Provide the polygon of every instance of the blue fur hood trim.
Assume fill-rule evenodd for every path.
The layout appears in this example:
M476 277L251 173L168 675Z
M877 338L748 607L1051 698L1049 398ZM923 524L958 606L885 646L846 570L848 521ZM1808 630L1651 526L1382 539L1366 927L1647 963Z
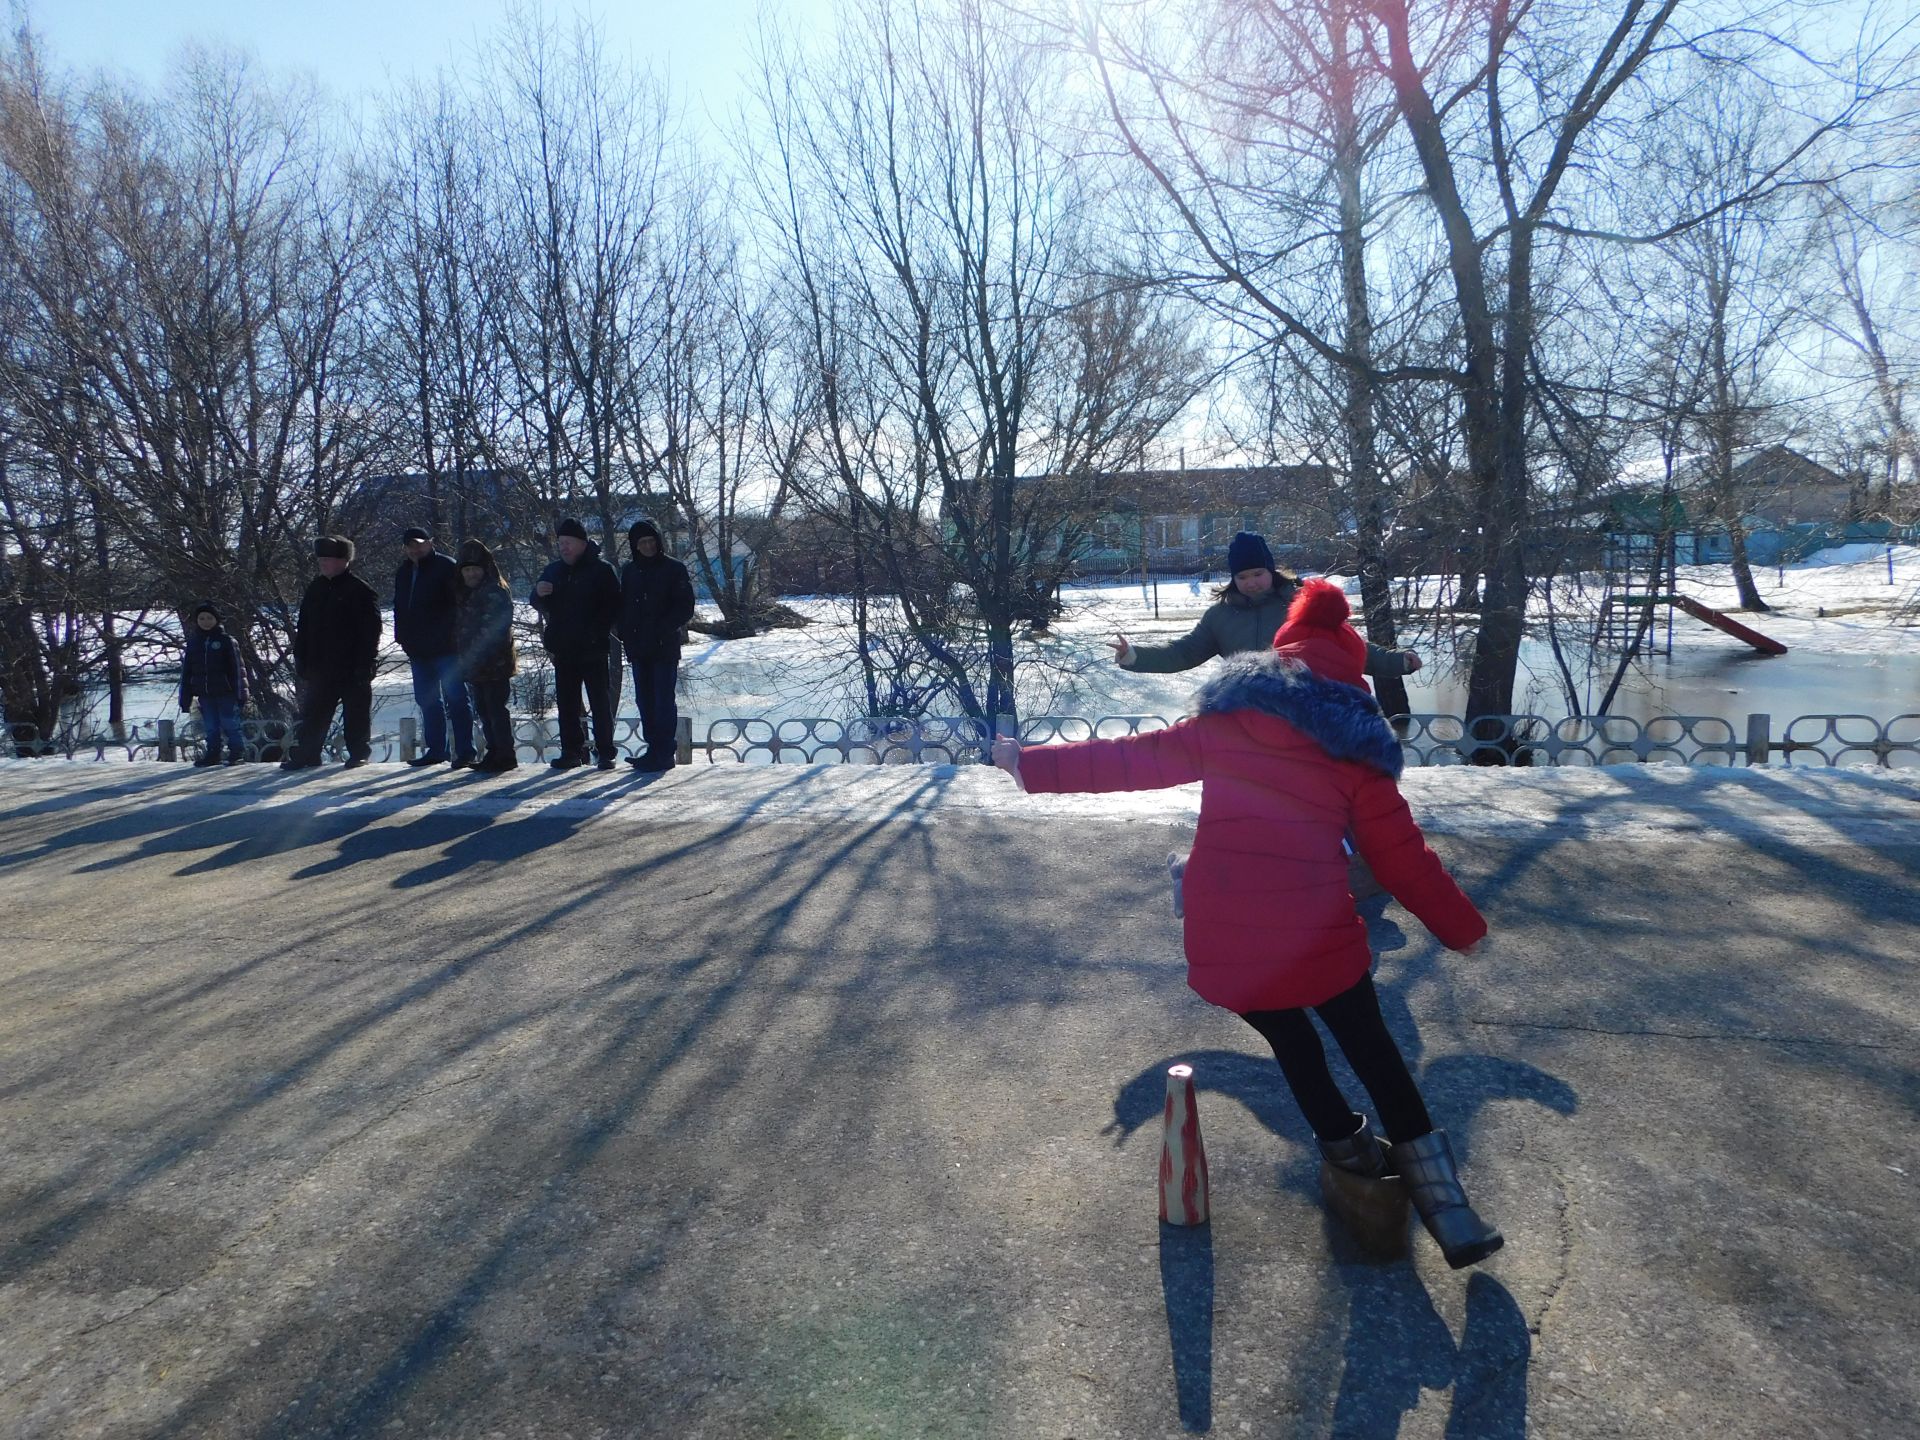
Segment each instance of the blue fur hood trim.
M1284 720L1307 735L1335 758L1363 763L1398 780L1404 765L1402 747L1375 700L1365 690L1321 677L1299 662L1270 651L1236 655L1195 694L1194 713L1199 714L1252 710Z

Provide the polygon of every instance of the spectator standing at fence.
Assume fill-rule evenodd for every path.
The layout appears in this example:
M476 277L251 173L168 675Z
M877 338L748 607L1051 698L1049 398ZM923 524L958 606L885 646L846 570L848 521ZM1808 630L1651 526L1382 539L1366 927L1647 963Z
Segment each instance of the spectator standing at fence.
M449 763L454 769L470 768L475 762L473 716L455 652L454 615L461 582L454 559L438 551L428 530L409 526L401 535L403 558L396 572L393 596L394 634L409 660L414 698L422 719L424 751L408 763L415 767Z
M592 715L593 754L601 771L613 770L616 752L609 648L621 606L620 580L578 519L568 517L555 526L555 548L559 557L545 568L535 586L531 603L543 618L543 642L553 661L561 753L551 764L556 771L577 768L588 763L587 730L583 708Z
M1175 673L1195 668L1213 658L1266 652L1301 583L1294 573L1277 567L1265 538L1254 532L1238 532L1229 543L1227 564L1232 577L1190 633L1165 645L1135 647L1124 634L1116 634L1111 643L1120 668L1143 673ZM1378 677L1403 677L1421 669L1421 657L1413 650L1392 650L1368 644L1365 673Z
M1503 1240L1468 1205L1445 1134L1437 1129L1379 1010L1367 933L1349 893L1342 835L1350 830L1383 884L1450 949L1469 951L1486 936L1486 923L1427 845L1397 787L1402 747L1363 682L1366 644L1347 622L1350 607L1337 585L1306 581L1267 652L1237 657L1199 691L1192 716L1164 730L1111 739L1024 748L1009 737L995 741L994 760L1031 793L1095 793L1202 784L1199 828L1186 870L1184 936L1190 986L1205 1000L1239 1014L1267 1040L1329 1163L1373 1179L1395 1172L1406 1181L1415 1207L1452 1267L1470 1265L1499 1249ZM1368 1118L1353 1111L1329 1071L1308 1010L1318 1012L1373 1101L1391 1145L1374 1138Z
M202 602L194 612L186 636L179 695L180 710L189 712L198 698L205 743L204 755L195 764L204 768L222 763L223 741L225 748L224 763L230 766L242 763L246 745L239 715L247 700L243 667L231 638L224 629L222 617L211 601Z
M303 596L293 638L293 654L300 699L297 738L281 768L299 770L318 766L335 709L341 712L348 769L364 766L370 758L372 690L383 623L377 596L373 588L350 570L356 546L345 536L328 535L314 542L318 571Z
M622 606L618 631L633 673L645 751L628 762L644 773L664 772L675 764L677 713L676 692L680 659L688 623L695 614L695 598L686 565L666 554L660 530L644 517L629 529L630 560L621 570Z
M478 540L470 539L460 546L457 556L461 585L454 616L454 642L458 670L471 695L485 745L485 755L474 768L481 773L497 774L518 768L516 748L508 706L511 679L517 667L512 632L513 608L510 592L489 549Z

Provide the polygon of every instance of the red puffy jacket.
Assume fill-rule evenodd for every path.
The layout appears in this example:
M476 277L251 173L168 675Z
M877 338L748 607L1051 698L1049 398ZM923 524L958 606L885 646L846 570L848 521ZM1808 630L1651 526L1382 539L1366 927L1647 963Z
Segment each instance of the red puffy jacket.
M1349 892L1343 837L1350 832L1379 882L1450 949L1466 949L1487 934L1485 921L1428 847L1396 785L1402 761L1399 743L1370 696L1270 652L1236 657L1200 691L1195 715L1161 731L1120 738L1031 747L1020 752L1020 778L1029 792L1088 793L1164 788L1199 781L1203 784L1198 830L1184 878L1185 942L1191 988L1209 1002L1237 1012L1313 1006L1347 990L1370 969L1367 934Z

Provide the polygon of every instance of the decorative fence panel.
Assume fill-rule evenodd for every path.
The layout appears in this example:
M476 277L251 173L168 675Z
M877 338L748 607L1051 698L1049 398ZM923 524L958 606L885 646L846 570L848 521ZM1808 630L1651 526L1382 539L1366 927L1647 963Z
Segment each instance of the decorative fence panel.
M1778 743L1789 765L1858 765L1870 763L1885 767L1912 768L1920 765L1920 714L1899 715L1884 724L1865 715L1817 715L1797 717L1789 723L1783 740Z
M1642 722L1626 717L1571 717L1557 721L1534 715L1481 717L1471 722L1449 715L1415 714L1407 716L1401 739L1410 766L1510 763L1533 766L1583 766L1659 762L1729 765L1739 764L1745 747L1730 722L1718 717L1662 716Z
M986 733L982 723L967 717L928 717L916 720L887 717L860 717L848 720L813 717L774 721L752 718L722 718L709 723L706 740L693 748L705 750L711 763L730 761L747 764L808 764L831 763L884 764L957 763L979 757Z
M1025 743L1044 743L1075 741L1097 738L1111 738L1161 729L1173 722L1159 715L1122 715L1090 719L1072 716L1048 716L1030 717L1019 723L1019 738Z
M1623 717L1549 719L1534 715L1462 717L1422 713L1397 718L1408 766L1491 764L1582 766L1661 762L1691 765L1814 765L1920 769L1920 713L1901 714L1883 722L1866 715L1820 714L1794 717L1776 737L1769 714L1747 715L1744 731L1721 717L1671 715L1639 720ZM683 763L702 751L710 764L951 764L983 760L994 728L1012 734L1011 716L995 727L965 716L912 719L885 717L721 718L710 721L704 740L693 740L690 723L682 718L676 748ZM189 761L204 753L198 718L131 722L122 735L65 728L44 739L31 725L10 725L0 756ZM1070 716L1028 716L1017 724L1023 743L1053 743L1145 733L1173 723L1162 715ZM276 762L282 758L291 728L285 721L244 720L247 761ZM513 723L520 757L543 760L558 752L557 725L549 718L522 716ZM374 760L411 760L418 752L416 720L407 716L396 731L373 736ZM616 742L636 753L642 747L638 717L618 718ZM339 727L327 737L327 758L343 757Z

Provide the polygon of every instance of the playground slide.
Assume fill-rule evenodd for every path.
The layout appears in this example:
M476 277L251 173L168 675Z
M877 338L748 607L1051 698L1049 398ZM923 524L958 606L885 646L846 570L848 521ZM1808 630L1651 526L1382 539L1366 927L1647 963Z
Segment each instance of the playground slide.
M1671 597L1673 604L1690 615L1731 635L1765 654L1782 655L1787 653L1786 646L1685 595L1676 594Z

